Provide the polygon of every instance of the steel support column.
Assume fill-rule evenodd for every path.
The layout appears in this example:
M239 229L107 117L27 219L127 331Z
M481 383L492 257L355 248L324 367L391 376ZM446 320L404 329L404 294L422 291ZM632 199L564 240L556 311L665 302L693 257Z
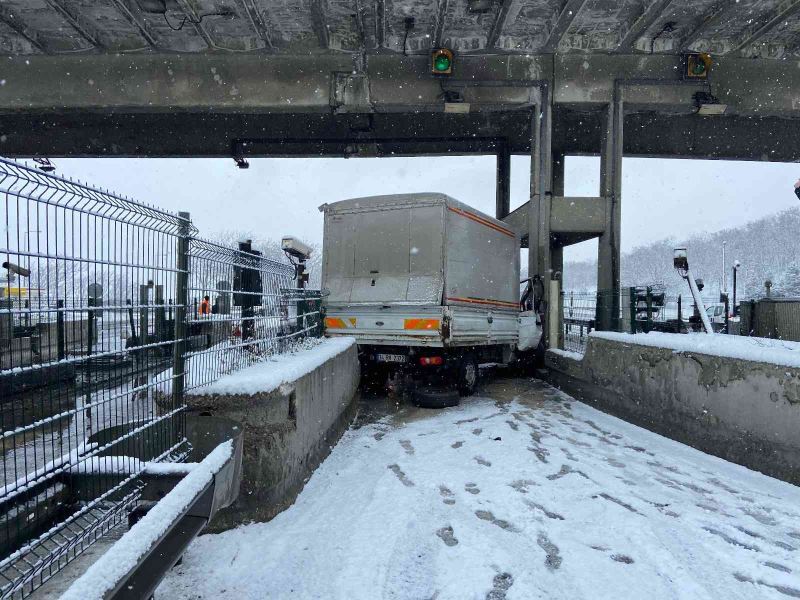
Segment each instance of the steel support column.
M551 252L550 210L551 206L552 156L551 150L552 138L552 109L549 86L545 84L540 87L540 103L533 112L531 123L531 167L530 190L530 209L528 213L528 229L529 243L528 270L529 276L540 276L544 284L544 290L542 311L547 314L549 309L550 285L552 275Z
M504 143L498 148L497 156L496 179L496 219L504 219L510 212L510 168L511 156L509 146Z
M604 124L601 157L601 186L600 195L605 198L607 203L605 232L599 237L598 252L598 269L597 284L598 294L596 310L596 329L601 330L617 330L619 321L620 291L621 177L622 173L623 133L624 110L620 87L615 85L612 101L607 108Z

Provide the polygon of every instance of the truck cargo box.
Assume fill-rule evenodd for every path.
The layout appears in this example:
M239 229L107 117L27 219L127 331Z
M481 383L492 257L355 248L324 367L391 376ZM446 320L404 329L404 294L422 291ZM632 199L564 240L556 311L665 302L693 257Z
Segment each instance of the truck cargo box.
M518 337L519 241L515 233L502 223L446 195L437 193L418 193L353 199L321 206L325 215L322 286L326 293L327 333L355 335L359 344L425 346L480 346L516 343Z
M352 199L322 206L325 216L322 286L329 291L328 304L371 305L457 305L491 307L498 310L518 311L519 301L519 239L505 224L440 193L417 193Z

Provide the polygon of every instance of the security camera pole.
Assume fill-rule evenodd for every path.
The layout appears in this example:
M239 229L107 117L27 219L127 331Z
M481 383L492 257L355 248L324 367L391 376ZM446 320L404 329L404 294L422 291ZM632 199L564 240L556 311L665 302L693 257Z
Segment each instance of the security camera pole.
M685 248L675 248L673 264L681 277L685 279L688 283L697 308L699 312L705 330L707 334L714 334L713 329L705 308L698 286L689 269L687 253Z

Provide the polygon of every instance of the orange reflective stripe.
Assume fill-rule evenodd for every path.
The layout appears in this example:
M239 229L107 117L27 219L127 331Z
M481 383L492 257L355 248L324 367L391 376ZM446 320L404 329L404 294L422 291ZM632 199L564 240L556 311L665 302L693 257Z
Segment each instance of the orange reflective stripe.
M346 320L342 318L330 317L326 317L325 322L326 327L332 329L338 329L355 328L357 323L357 318L347 318Z
M502 301L477 298L446 297L448 301L455 301L475 304L513 308L519 308L519 304L515 302Z
M345 329L346 326L342 318L325 317L325 327L332 329Z
M440 329L440 319L435 319L414 318L410 319L404 319L404 329L419 330L436 330Z
M484 218L455 207L448 207L448 210L481 224L510 237L515 237L515 233L492 222Z

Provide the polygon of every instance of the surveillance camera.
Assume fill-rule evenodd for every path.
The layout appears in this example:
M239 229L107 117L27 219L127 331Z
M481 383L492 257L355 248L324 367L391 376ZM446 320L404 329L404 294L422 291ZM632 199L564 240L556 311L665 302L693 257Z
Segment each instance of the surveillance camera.
M305 260L311 256L312 252L312 248L294 237L284 237L281 241L281 247L285 252L298 259Z
M734 267L737 268L739 268L741 265L740 261L736 260L734 263Z
M7 261L2 263L2 267L6 269L10 272L18 275L22 277L30 277L30 270L13 263Z

